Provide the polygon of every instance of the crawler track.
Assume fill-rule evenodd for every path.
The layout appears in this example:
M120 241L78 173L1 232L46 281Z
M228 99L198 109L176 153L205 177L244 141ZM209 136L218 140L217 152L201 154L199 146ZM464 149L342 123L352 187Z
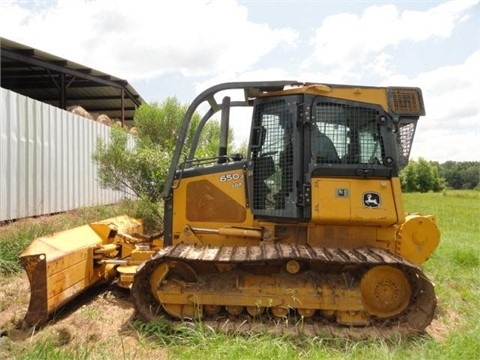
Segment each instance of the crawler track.
M370 248L352 249L333 249L285 244L269 244L247 247L215 247L179 244L162 249L152 259L139 266L131 291L138 316L149 323L157 316L170 317L169 305L163 306L158 299L169 299L170 307L181 312L182 306L190 302L190 308L208 306L210 301L223 310L218 312L200 311L202 321L216 329L236 332L256 330L298 334L339 336L352 338L403 336L421 332L431 323L436 309L436 302L433 285L416 265L383 250ZM371 269L382 266L400 273L408 282L411 291L404 308L392 316L378 316L363 309L360 287L361 278ZM265 305L266 297L274 302L263 315L252 315L252 310L234 316L224 309L237 303L239 307L248 307L248 303L241 300L245 292L256 294L258 290L258 301ZM273 277L280 285L264 291L261 287L239 285L241 279L251 277L261 284L262 279L270 280L270 276L251 273L263 268L275 269ZM366 313L366 323L358 324L339 321L333 314L332 308L344 309L351 302L353 311ZM318 297L318 305L313 316L300 316L301 307L289 301L285 293L293 290L295 298L302 292L306 294L300 303L308 303L309 299ZM154 287L152 281L161 266L178 263L185 264L180 267L194 271L180 271L181 276L169 281L162 278ZM294 274L289 274L282 270L291 259L303 266L302 270ZM275 312L275 301L288 305L289 310L283 317ZM323 304L329 308L322 309Z

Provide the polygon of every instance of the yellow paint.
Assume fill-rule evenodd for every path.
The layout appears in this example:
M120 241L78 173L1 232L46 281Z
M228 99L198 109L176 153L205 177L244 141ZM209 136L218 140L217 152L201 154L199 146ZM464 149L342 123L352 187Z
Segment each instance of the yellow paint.
M322 96L327 96L330 98L334 98L346 100L357 101L370 104L377 104L383 107L384 111L388 111L388 103L386 93L386 88L381 88L361 86L354 87L350 86L326 85L320 84L316 84L275 92L270 92L264 95L270 97L276 95L282 96L294 94L308 94Z
M394 201L394 186L391 181L383 179L366 180L364 179L346 179L314 178L312 181L312 222L320 224L371 225L377 225L386 226L395 224L398 220L397 208ZM370 207L364 204L364 197L370 193L378 194L379 198L379 203L375 206Z
M94 253L95 249L105 249L104 254L99 254L100 259L105 255L111 255L115 248L111 243L116 242L115 231L126 233L135 233L142 230L142 224L137 220L124 216L117 217L59 232L35 239L21 255L22 262L29 278L32 295L29 310L27 314L27 322L46 321L45 317L92 285L111 276L112 267L107 264L95 264ZM36 298L46 299L39 302ZM29 321L29 314L33 318Z
M191 177L183 177L174 190L173 219L173 243L181 242L188 238L187 243L219 244L223 243L236 244L244 244L251 243L243 237L243 231L223 230L224 234L194 234L186 232L185 228L186 224L191 228L205 228L214 229L227 228L232 226L239 227L253 227L253 215L246 205L246 186L244 169L238 169ZM243 210L243 217L235 213L227 213L234 207ZM229 208L217 206L218 196L221 200L230 204ZM205 191L194 191L196 184L200 184ZM199 215L193 214L190 207L197 207ZM217 218L225 217L223 221ZM229 217L236 221L228 220Z
M406 217L406 221L401 226L399 230L396 248L396 252L401 256L416 264L420 264L427 260L431 253L435 250L439 243L440 239L440 233L436 225L434 216L425 216L418 214L411 214Z

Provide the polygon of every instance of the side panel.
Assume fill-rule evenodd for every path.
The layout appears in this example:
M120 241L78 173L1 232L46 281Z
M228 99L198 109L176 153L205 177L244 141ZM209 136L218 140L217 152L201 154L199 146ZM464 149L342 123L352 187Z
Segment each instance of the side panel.
M206 179L200 179L196 181L190 181L186 186L186 200L185 217L190 222L224 222L243 223L246 219L246 212L245 205L241 198L238 200L238 191L234 190L244 186L242 179L243 175L238 172L230 172L221 176L220 180L214 176L210 176ZM221 182L232 181L229 188L225 189L225 184Z
M364 225L375 225L388 226L398 223L399 219L397 205L395 202L393 185L391 180L385 179L345 179L323 178L312 178L312 222L320 224L341 224Z
M253 216L247 205L246 171L243 166L236 166L220 165L198 171L193 169L193 176L186 171L180 180L177 180L173 193L172 227L173 243L180 241L180 235L184 233L185 227L215 230L226 227L253 227ZM234 240L208 233L209 242Z

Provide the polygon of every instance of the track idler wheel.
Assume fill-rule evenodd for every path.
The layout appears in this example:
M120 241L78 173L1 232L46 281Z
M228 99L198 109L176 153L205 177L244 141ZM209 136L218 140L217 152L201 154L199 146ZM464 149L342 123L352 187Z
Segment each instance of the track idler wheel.
M170 316L181 319L188 318L202 318L202 309L200 306L169 303L164 303L160 300L162 289L167 287L169 290L176 289L180 290L185 283L190 282L197 282L197 276L195 270L189 265L180 261L165 261L157 266L150 277L150 288L152 293L158 302L161 303L164 309Z
M404 273L400 269L386 265L380 265L372 268L365 273L360 282L360 288L363 305L369 314L382 318L387 318L398 315L406 309L410 301L412 290L407 278Z

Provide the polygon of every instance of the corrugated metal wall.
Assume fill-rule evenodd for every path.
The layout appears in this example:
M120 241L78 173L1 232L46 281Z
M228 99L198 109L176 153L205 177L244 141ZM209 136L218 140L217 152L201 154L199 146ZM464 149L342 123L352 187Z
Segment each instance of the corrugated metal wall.
M0 89L0 221L65 211L88 206L117 203L125 197L124 193L101 188L96 180L97 169L91 158L98 137L109 139L110 128L104 125L5 89Z

